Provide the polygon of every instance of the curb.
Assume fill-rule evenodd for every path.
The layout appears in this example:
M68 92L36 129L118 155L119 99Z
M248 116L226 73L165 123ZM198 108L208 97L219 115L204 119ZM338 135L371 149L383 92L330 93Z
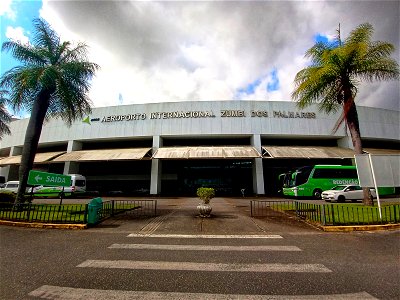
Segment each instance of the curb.
M73 229L80 230L85 229L87 228L87 224L65 224L45 223L39 223L21 222L17 222L0 220L0 225L14 226L19 227L37 228L50 229Z
M348 226L321 226L317 225L317 227L326 232L341 232L362 231L368 231L389 230L393 230L400 229L400 224L387 224L383 225L368 225Z

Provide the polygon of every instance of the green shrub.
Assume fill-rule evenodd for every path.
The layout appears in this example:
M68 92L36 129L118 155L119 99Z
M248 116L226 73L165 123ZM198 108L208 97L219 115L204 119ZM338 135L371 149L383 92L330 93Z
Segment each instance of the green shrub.
M215 192L214 188L210 188L202 187L197 189L197 196L206 204L208 204L213 197L215 197Z

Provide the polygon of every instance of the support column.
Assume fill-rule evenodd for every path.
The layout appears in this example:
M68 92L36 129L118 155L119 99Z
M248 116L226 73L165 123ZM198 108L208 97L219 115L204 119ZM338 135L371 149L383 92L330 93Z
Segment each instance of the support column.
M6 181L14 180L18 180L19 178L18 170L19 172L19 166L17 165L7 165L9 166L2 167L1 170L1 175L4 176ZM23 147L13 146L10 150L10 155L8 156L14 156L21 155Z
M150 194L153 195L157 195L161 193L161 186L162 164L161 160L157 159L152 159L151 166L151 175L150 190ZM155 151L162 146L162 138L159 136L153 136L153 151Z
M351 137L347 136L342 138L338 140L337 141L337 145L340 147L345 148L354 149L354 147L352 143Z
M338 140L337 141L337 145L342 148L348 148L354 150L354 147L350 136L347 136L342 138ZM355 165L355 160L356 159L352 158L352 164Z
M77 162L66 162L65 161L63 174L78 174L79 172L79 163ZM73 141L73 140L68 142L67 151L68 153L73 151L77 151L82 149L82 143L78 141Z
M253 173L253 193L257 195L264 195L265 193L264 182L263 167L263 163L262 158L255 158L253 162L252 175ZM256 150L262 153L261 137L258 133L257 135L253 135L251 139L252 146L256 148Z

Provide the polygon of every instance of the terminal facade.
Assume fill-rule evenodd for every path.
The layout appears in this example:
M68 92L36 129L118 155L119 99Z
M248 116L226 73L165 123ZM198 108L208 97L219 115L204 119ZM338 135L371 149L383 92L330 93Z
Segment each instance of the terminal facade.
M219 195L239 196L244 188L245 195L273 195L278 193L281 187L278 178L280 174L299 167L318 164L333 164L350 165L355 163L350 135L343 125L335 132L332 131L341 113L327 115L314 106L301 110L296 107L296 103L284 101L188 101L182 102L139 104L94 108L91 114L68 127L61 119L53 119L44 124L35 159L34 169L47 172L67 174L81 174L87 177L87 189L105 194L111 191L132 195L150 194L155 195L195 196L196 189L201 186L214 187ZM399 112L395 111L359 106L358 110L362 140L365 151L372 154L400 154L399 129ZM0 140L0 173L8 180L18 180L18 170L28 119L14 120L10 125L12 134Z

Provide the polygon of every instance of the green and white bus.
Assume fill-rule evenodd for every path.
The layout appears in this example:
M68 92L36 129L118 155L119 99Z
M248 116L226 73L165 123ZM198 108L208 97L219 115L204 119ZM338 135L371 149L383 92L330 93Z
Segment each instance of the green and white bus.
M316 165L314 166L307 166L299 168L286 177L283 187L283 193L285 196L298 197L312 197L320 200L322 191L328 190L337 185L349 184L356 185L358 184L358 180L357 171L355 166L331 165Z
M307 166L299 168L292 172L280 175L283 179L283 195L293 197L311 197L317 199L321 199L321 193L326 190L328 190L338 185L358 185L358 178L356 166L330 165L316 165L314 166ZM394 187L389 187L387 188L379 188L378 191L380 195L394 194Z

